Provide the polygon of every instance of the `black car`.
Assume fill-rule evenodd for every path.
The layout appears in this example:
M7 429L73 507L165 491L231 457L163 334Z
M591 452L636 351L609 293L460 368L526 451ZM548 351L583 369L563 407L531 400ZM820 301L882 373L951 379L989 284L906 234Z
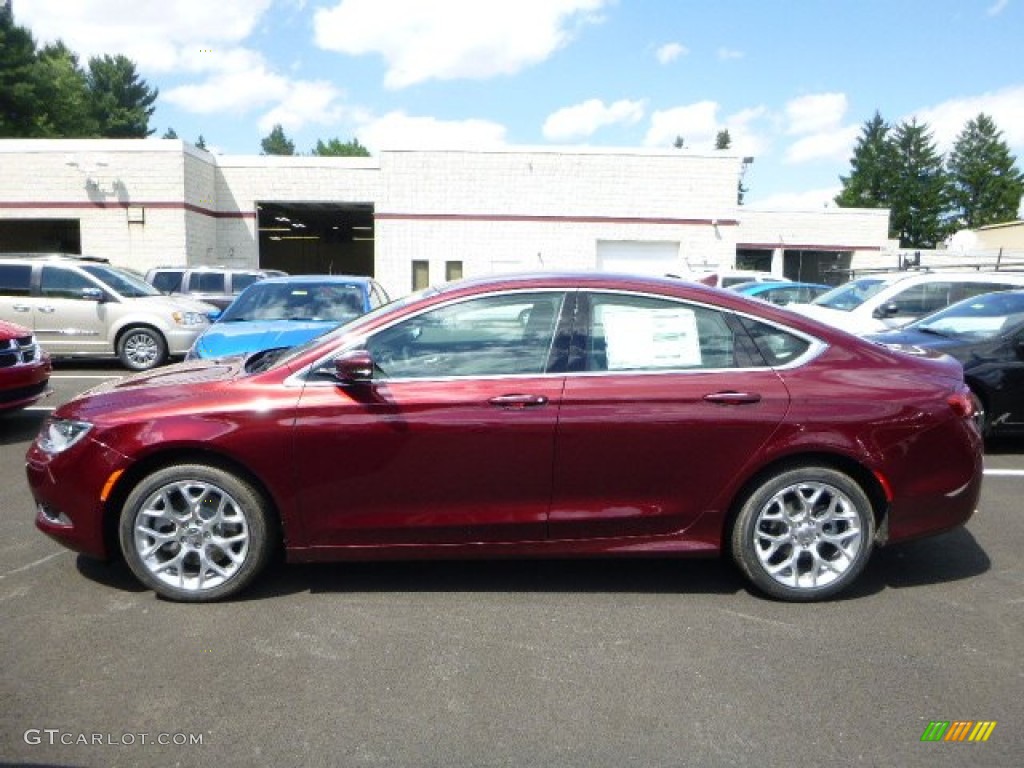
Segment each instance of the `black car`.
M954 357L962 363L966 380L975 396L978 422L984 435L1024 431L1024 289L984 294L966 299L899 329L865 337L874 341L912 353L919 348L941 351Z

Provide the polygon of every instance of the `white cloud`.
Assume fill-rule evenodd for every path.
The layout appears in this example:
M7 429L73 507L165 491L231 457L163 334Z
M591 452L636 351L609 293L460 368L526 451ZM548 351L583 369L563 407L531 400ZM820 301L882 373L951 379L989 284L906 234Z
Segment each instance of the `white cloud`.
M550 141L566 141L590 136L602 127L619 123L626 124L635 124L644 117L644 105L642 101L619 100L609 105L598 99L592 99L576 105L560 109L548 116L543 126L543 135Z
M683 137L685 148L700 151L711 151L714 147L718 132L723 129L728 129L731 140L730 151L736 154L757 156L767 147L768 140L758 128L757 123L767 117L767 110L760 106L742 110L723 119L718 118L719 104L711 101L702 101L692 104L654 112L651 116L650 125L644 140L644 145L668 148L673 146L676 137Z
M673 42L662 45L654 52L658 62L664 65L670 63L680 57L689 53L689 50L684 46L676 42Z
M512 74L545 60L570 41L579 25L598 21L597 13L609 0L434 0L428 3L421 0L341 0L333 8L317 10L314 15L315 42L321 48L351 55L379 54L388 62L384 85L395 89L430 80L479 79Z
M835 207L833 200L842 191L840 186L814 189L796 193L782 193L769 196L748 204L749 208L755 210L788 211L812 211Z
M686 148L699 148L713 139L718 129L717 113L720 106L714 101L701 101L693 104L656 111L651 115L650 126L644 140L644 145L671 148L677 137L682 137Z
M995 0L997 1L986 10L986 14L991 17L999 15L1008 6L1009 0Z
M788 125L785 132L792 135L812 134L832 130L840 126L848 108L848 101L845 93L821 93L805 95L787 102L784 110Z
M321 81L298 81L290 84L287 94L280 103L260 118L258 125L261 132L267 133L277 124L281 124L286 130L297 131L309 123L318 124L329 124L338 122L342 116L342 109L338 103L339 95L337 88L330 83Z
M492 149L506 146L506 128L500 124L483 120L444 121L432 117L410 116L399 110L374 119L366 119L357 129L355 133L363 144L373 152L385 149L458 149L467 150Z
M204 82L178 86L163 92L161 98L188 112L206 114L211 114L223 111L236 113L263 106L286 98L292 85L287 78L270 70L259 54L250 51L236 50L229 59L223 61L224 69L210 74Z
M745 54L739 50L722 47L717 50L717 55L720 60L734 60L743 58Z
M1024 150L1024 84L979 95L946 101L934 106L920 109L903 119L917 118L919 122L926 123L933 133L936 144L941 152L947 152L968 121L974 119L982 112L991 117L1003 134L1003 139L1018 152Z
M259 20L272 4L272 0L139 0L130 3L120 0L33 0L17 4L17 23L28 26L39 41L46 42L62 39L84 61L93 55L122 54L133 60L140 69L161 72L183 69L196 71L210 68L209 60L228 51L251 34Z
M785 152L784 161L789 164L798 164L816 160L823 160L846 161L851 157L856 140L860 133L860 125L848 125L802 137L789 146Z

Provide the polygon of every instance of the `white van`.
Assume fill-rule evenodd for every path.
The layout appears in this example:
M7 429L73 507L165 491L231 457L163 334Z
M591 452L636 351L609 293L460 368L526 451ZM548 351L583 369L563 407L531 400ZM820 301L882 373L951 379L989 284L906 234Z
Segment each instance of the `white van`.
M843 284L820 296L809 304L789 304L788 309L858 335L873 333L901 327L915 320L966 298L985 293L1024 287L1024 273L1006 272L919 272L915 271L865 276Z

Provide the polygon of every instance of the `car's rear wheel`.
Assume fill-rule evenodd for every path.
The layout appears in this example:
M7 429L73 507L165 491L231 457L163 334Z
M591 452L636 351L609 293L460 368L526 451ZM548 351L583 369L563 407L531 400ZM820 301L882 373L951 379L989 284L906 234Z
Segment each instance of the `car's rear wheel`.
M874 537L874 517L871 503L861 486L848 475L828 467L806 466L784 471L765 480L750 493L741 507L732 532L732 554L739 567L753 585L770 596L791 601L812 601L828 598L845 589L857 578L869 559Z
M134 488L124 504L120 522L120 543L127 563L139 580L163 596L173 600L192 602L212 601L230 596L247 586L266 564L272 551L270 507L261 493L249 483L222 469L200 464L169 466L146 477Z
M152 329L144 327L136 327L129 329L123 333L118 342L117 352L122 365L133 371L142 371L151 369L163 363L167 356L167 344L160 333Z

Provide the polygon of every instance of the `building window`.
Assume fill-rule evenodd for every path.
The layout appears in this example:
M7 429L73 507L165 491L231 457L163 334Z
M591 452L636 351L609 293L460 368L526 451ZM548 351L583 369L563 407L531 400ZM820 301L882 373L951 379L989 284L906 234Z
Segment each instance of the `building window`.
M446 281L453 281L462 279L463 275L463 265L462 261L446 261L445 266L445 277Z
M424 289L428 287L430 283L429 274L429 262L425 260L414 260L412 263L412 290L416 291Z

